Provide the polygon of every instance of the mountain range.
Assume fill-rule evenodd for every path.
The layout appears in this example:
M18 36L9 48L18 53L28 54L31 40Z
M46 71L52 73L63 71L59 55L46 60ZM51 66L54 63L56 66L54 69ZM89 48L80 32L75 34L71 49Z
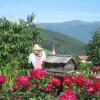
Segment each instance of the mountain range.
M73 21L69 21L60 23L41 23L39 24L41 28L42 27L44 29L48 29L53 31L62 33L72 37L85 43L88 43L92 36L92 32L97 30L100 29L100 21L88 22L77 20L71 20Z

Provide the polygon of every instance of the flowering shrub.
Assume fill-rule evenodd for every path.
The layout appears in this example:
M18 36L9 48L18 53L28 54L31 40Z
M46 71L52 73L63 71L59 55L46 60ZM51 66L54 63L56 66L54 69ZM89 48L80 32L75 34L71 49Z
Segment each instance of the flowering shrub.
M99 100L100 96L100 79L95 78L98 76L95 74L90 74L88 78L86 78L82 75L81 74L75 75L65 75L62 82L61 78L55 77L51 76L53 77L47 75L45 70L43 69L33 69L35 70L30 70L23 72L22 70L18 73L13 82L8 88L7 84L6 86L7 82L6 80L9 79L2 75L0 75L0 84L2 88L1 89L0 100L1 98L1 97L7 100L30 100L28 99L36 100L34 99L41 100L55 100L55 98L59 100L93 100ZM58 90L59 91L62 85L63 89L63 90L60 91L60 94L58 94Z

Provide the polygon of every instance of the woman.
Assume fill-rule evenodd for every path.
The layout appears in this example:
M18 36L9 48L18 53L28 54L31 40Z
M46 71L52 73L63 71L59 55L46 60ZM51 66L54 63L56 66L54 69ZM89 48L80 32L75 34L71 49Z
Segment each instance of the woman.
M36 69L41 69L42 67L41 68L43 61L47 60L46 59L46 56L44 51L43 50L43 49L40 45L36 44L35 44L32 49L32 52L29 56L28 64L29 63L33 63L32 64L35 70Z

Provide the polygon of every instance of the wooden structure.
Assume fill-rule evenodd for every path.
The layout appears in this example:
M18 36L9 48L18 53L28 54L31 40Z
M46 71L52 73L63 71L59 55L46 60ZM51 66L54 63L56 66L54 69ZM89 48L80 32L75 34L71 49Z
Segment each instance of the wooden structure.
M92 63L89 58L89 56L83 55L79 56L78 56L81 62L86 63Z
M48 74L50 74L56 76L64 76L64 75L69 73L69 74L74 72L76 68L76 64L75 61L72 56L68 55L48 55L46 61L44 63L45 68Z

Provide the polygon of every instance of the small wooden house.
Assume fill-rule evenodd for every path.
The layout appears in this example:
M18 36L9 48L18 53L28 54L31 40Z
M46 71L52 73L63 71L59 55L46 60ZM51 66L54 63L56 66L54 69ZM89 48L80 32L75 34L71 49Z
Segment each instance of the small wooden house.
M72 72L74 72L76 68L76 64L75 61L72 56L68 55L49 55L44 63L45 68L49 74L50 73L53 74L57 76L60 75L58 76L62 75Z

